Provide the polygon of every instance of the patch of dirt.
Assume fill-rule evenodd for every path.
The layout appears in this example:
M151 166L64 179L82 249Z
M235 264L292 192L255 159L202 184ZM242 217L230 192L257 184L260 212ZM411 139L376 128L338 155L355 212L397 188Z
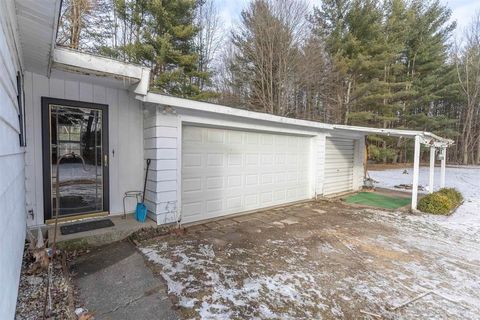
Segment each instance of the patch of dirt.
M43 319L45 307L46 309L46 319L77 319L74 311L73 288L68 273L64 267L66 257L62 254L57 255L50 263L46 270L34 267L34 258L30 249L26 246L23 257L16 311L16 320L30 320ZM47 291L47 282L50 281L50 292Z
M151 239L155 239L161 237L163 237L169 235L171 231L172 233L173 227L146 227L138 230L133 233L128 238L134 242L140 242Z

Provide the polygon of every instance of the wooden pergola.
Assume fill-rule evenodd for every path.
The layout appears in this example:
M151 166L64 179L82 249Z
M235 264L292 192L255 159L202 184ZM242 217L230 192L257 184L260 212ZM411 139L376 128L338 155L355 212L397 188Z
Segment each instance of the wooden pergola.
M434 192L434 170L437 151L441 162L440 179L440 188L444 188L445 186L446 158L447 148L455 143L454 141L449 139L443 138L429 132L407 130L393 129L372 128L355 126L334 125L335 129L360 132L366 135L370 134L410 138L414 139L414 163L412 183L411 211L417 211L419 178L420 156L420 149L422 144L429 147L430 154L429 173L429 187L428 192L430 193Z

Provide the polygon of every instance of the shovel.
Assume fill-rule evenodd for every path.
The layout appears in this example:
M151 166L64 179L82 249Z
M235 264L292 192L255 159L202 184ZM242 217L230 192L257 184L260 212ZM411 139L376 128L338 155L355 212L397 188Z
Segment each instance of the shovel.
M135 212L135 216L136 220L143 223L146 221L147 213L147 209L144 203L145 197L146 187L149 169L150 163L151 163L151 159L147 159L147 163L145 176L143 193L142 198L142 202L137 204Z

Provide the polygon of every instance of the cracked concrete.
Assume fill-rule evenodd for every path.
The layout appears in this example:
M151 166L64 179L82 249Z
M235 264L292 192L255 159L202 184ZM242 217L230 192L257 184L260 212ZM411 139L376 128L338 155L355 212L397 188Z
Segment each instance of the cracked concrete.
M79 303L85 308L94 313L95 319L174 319L178 318L166 293L166 287L159 279L154 277L150 269L146 267L144 259L137 251L133 245L126 241L122 241L95 250L86 255L78 258L72 268L74 275L74 283L78 289Z

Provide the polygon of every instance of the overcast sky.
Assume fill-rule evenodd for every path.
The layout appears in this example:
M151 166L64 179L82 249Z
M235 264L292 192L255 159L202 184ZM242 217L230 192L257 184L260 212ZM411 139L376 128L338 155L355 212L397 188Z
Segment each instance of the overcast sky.
M480 0L439 0L452 9L452 20L457 20L457 30L455 34L456 36L460 36L464 28L471 20L476 11L480 10ZM229 30L232 24L238 22L241 10L245 7L249 0L214 0L217 4L225 27L225 31ZM314 6L320 4L321 0L306 0L310 5Z

